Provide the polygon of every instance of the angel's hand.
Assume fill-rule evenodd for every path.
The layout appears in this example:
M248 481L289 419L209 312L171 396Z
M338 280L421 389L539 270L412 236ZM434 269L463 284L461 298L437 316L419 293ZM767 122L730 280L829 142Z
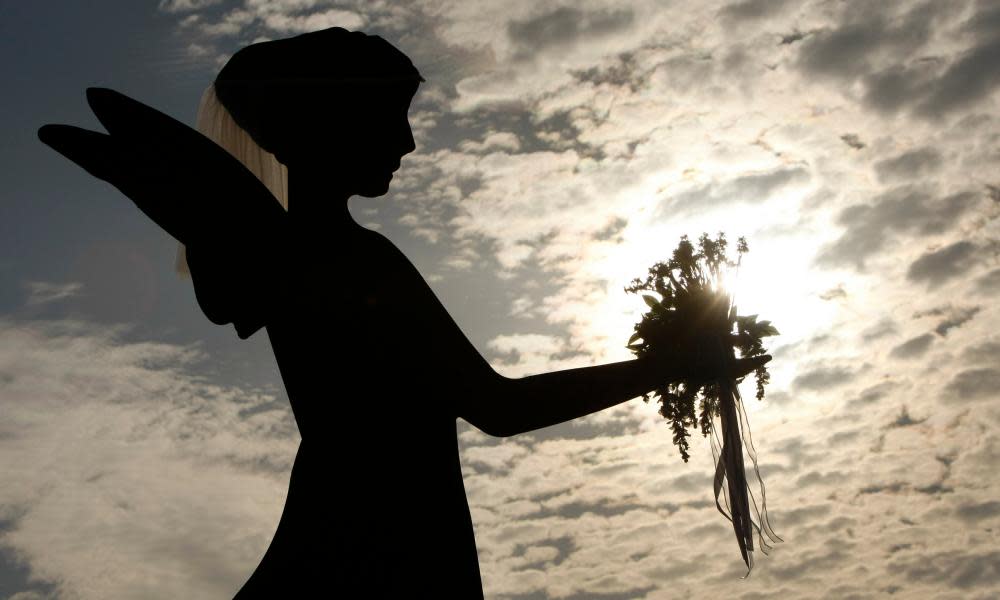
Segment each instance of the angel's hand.
M729 376L736 379L744 377L767 363L772 359L771 355L766 354L749 358L737 359L732 365Z
M666 366L673 375L672 379L693 382L708 382L723 379L740 379L766 364L773 357L766 355L736 359L732 358L732 349L709 338L701 338L678 347L673 351L661 354L658 360Z

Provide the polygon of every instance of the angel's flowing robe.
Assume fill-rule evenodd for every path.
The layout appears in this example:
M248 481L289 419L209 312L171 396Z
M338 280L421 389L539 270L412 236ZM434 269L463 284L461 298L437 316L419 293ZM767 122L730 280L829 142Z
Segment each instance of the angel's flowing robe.
M302 438L291 474L287 502L270 546L258 567L236 597L397 598L410 597L483 598L477 553L459 458L455 423L462 404L474 390L475 375L490 368L457 326L412 264L384 236L352 224L333 231L315 223L298 227L292 224L265 276L247 272L200 249L188 249L199 303L214 322L233 321L243 337L263 324L271 343Z

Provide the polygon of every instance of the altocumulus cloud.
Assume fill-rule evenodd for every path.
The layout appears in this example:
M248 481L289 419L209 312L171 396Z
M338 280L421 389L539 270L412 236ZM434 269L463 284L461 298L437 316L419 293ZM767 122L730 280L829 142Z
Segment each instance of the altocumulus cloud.
M13 322L0 320L0 413L0 463L5 478L0 490L0 512L8 522L0 544L29 568L30 578L50 583L59 598L229 598L258 564L280 514L298 436L287 409L273 409L273 398L260 392L215 386L187 373L189 367L207 358L192 348L149 342L122 342L123 330L74 321Z

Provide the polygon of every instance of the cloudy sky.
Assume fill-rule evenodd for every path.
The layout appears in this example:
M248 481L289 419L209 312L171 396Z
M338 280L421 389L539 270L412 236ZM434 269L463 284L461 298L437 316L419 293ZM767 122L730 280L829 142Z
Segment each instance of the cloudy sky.
M34 131L46 121L98 127L84 100L86 86L111 86L191 124L200 94L229 54L248 43L335 25L380 34L408 54L427 79L409 112L417 142L385 198L352 200L354 219L387 235L411 258L485 357L508 377L626 359L625 341L644 306L621 288L671 251L681 234L722 231L750 241L736 295L741 311L772 319L784 335L772 340L772 382L765 402L747 401L774 527L785 540L747 579L730 526L714 509L708 442L694 438L691 463L683 464L655 407L638 400L570 424L500 440L458 424L486 597L507 599L758 598L996 598L1000 591L1000 335L1000 219L1000 5L991 1L714 0L703 2L425 0L410 2L111 0L99 3L0 2L0 125L0 513L0 596L16 598L229 598L256 566L278 521L298 437L265 335L240 342L231 328L213 327L199 312L188 282L173 273L174 243L118 193L39 144Z

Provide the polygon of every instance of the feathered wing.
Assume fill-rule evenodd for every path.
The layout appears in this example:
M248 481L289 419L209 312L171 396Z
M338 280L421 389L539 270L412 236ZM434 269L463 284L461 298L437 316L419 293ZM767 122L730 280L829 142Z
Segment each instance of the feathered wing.
M95 176L110 183L132 200L144 213L187 248L199 303L209 319L218 324L232 322L244 339L264 324L258 309L262 299L252 295L253 281L261 279L262 267L274 261L284 235L287 213L263 183L233 156L199 132L161 112L111 89L91 88L87 90L88 103L108 134L66 125L45 125L38 131L39 139Z

